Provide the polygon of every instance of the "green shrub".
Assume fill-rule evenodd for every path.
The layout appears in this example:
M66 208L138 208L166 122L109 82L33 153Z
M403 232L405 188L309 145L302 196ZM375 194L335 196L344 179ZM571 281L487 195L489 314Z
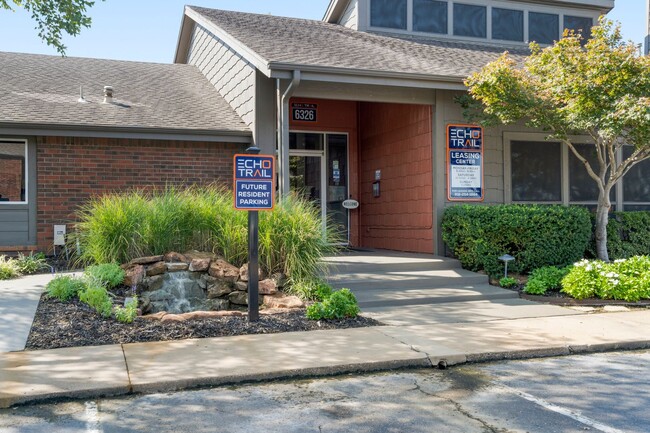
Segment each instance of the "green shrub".
M96 310L99 314L106 318L111 316L113 307L111 299L105 287L98 281L88 281L87 284L88 284L87 288L79 293L79 298L80 300Z
M499 282L500 286L504 288L510 288L516 286L518 283L517 279L510 277L504 277L499 280Z
M138 300L137 296L135 296L126 303L124 307L119 306L115 306L113 310L114 315L117 321L124 323L132 323L137 316L137 312Z
M497 259L506 252L517 259L509 264L509 269L514 272L525 273L544 266L565 266L582 258L591 236L591 228L589 212L583 207L551 205L508 205L486 206L458 205L446 209L442 220L443 239L452 252L461 262L464 268L475 271L484 270L492 277L503 276L504 264Z
M83 279L67 275L64 275L56 277L47 283L46 287L48 295L63 301L67 301L78 295L78 294L86 289L86 283Z
M620 259L643 255L650 255L650 211L622 211L620 212L614 212L610 217L607 228L607 241L608 251L610 259ZM588 253L590 257L596 258L595 238L592 237ZM592 224L595 224L595 216L592 214Z
M100 281L109 290L121 285L124 280L125 274L124 270L117 264L112 263L90 266L85 269L84 274L90 278Z
M566 276L569 271L569 267L560 268L553 266L548 266L536 269L530 274L530 275L524 290L525 293L536 295L544 295L549 290L557 290L561 289L562 279Z
M86 203L77 215L79 221L74 242L79 241L82 263L124 263L138 256L163 254L173 250L181 252L193 249L214 252L237 266L241 266L247 259L247 212L233 210L232 191L222 187L212 186L184 188L168 187L163 190L150 192L136 191L118 194L111 194L95 198ZM260 212L259 231L260 255L260 265L267 274L281 272L295 280L314 278L323 271L322 256L335 250L323 235L320 211L310 202L295 196L290 196L277 203L273 212Z
M17 259L15 259L16 265L18 269L21 274L32 274L37 272L48 268L45 255L41 253L34 254L32 251L28 256L21 254L20 252Z
M293 281L285 291L289 294L297 296L304 300L322 301L329 297L333 292L332 287L324 281L319 279L302 279L304 280Z
M20 276L20 272L17 265L15 260L7 257L4 255L0 255L0 280L4 280L14 278Z
M608 264L598 260L589 261L584 259L574 265L562 281L562 291L577 299L594 298L624 300L630 302L636 302L642 299L650 299L650 256L636 256L628 259L620 259Z
M311 320L334 319L342 319L348 317L356 317L360 311L358 305L356 298L352 292L347 289L342 289L335 292L321 302L314 303L307 308L306 315Z

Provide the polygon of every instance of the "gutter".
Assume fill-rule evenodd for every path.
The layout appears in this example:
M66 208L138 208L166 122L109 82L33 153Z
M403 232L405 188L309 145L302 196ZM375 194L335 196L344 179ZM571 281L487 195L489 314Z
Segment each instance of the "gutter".
M295 92L301 81L301 70L294 70L292 73L292 80L284 93L280 97L281 89L281 79L276 79L276 88L278 100L278 123L277 127L278 141L279 177L279 195L281 199L289 195L290 191L289 168L289 101L291 97Z

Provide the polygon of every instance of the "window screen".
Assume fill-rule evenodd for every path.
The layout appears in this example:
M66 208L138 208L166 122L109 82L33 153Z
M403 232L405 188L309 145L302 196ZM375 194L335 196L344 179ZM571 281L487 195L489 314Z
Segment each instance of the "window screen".
M523 11L497 8L492 8L492 38L494 39L514 41L524 41L523 20Z
M26 147L24 142L6 142L0 141L0 202L25 202L26 168L25 169L26 153Z
M560 143L542 142L511 141L511 167L512 201L539 201L543 202L561 201L561 148Z
M545 13L529 12L529 41L534 41L540 44L550 44L559 39L559 16L555 14L547 14Z
M407 0L371 0L371 18L370 22L372 27L379 27L399 29L407 30Z
M645 160L635 165L623 178L623 197L625 203L632 202L643 202L650 203L650 160ZM624 146L623 153L625 159L629 158L635 149L631 146ZM626 210L630 207L626 206Z
M454 19L453 27L454 31L454 35L486 38L487 34L486 28L487 26L487 11L486 7L466 4L454 3L453 7Z
M448 3L444 1L428 0L413 0L413 30L423 32L446 34L448 33Z
M594 179L590 177L584 165L573 153L569 148L569 177L570 201L582 202L586 202L590 201L597 202L599 191L598 185ZM599 170L598 158L594 144L576 144L574 145L580 154L587 159L594 171L598 174ZM609 199L615 201L615 189L612 189Z
M568 29L573 30L577 33L581 33L585 40L589 39L591 35L591 27L593 26L593 22L592 18L572 16L564 15L564 29Z

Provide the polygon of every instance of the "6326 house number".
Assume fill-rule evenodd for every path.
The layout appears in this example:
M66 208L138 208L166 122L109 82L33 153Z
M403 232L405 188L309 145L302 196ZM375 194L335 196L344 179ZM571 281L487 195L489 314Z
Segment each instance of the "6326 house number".
M293 121L312 122L317 122L317 104L299 103L293 103L291 108Z

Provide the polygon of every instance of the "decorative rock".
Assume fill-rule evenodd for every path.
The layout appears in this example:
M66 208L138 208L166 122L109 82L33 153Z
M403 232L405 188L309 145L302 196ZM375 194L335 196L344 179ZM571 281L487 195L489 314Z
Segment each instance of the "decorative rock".
M160 289L161 288L163 284L163 280L164 280L162 275L155 275L144 279L143 284L145 288L145 290L151 291L155 291Z
M208 299L208 300L204 302L205 309L207 310L216 311L227 310L230 306L230 302L226 299Z
M154 314L146 315L142 316L143 319L148 320L160 320L169 313L162 311Z
M275 273L269 278L276 282L276 287L280 289L285 287L288 281L288 280L287 276L283 273Z
M244 291L247 292L248 290L248 285L247 283L242 281L239 281L235 283L235 289L240 291Z
M276 284L272 279L264 279L266 280L259 281L259 294L262 295L272 295L278 292Z
M263 301L265 306L270 309L281 308L288 308L292 309L297 308L301 308L305 305L299 297L293 296L286 296L280 293L279 294L263 296Z
M160 261L151 265L146 268L146 272L147 276L153 276L162 274L166 271L166 267L165 262Z
M172 252L165 254L164 259L165 262L172 263L188 263L188 265L190 261L185 255L175 252Z
M249 264L247 263L240 268L239 273L239 278L241 281L248 282L249 280ZM258 281L264 279L264 274L261 268L258 268Z
M247 305L248 303L248 296L246 292L236 291L231 293L228 296L229 301L234 304L239 305Z
M210 252L203 252L195 250L190 250L192 251L185 252L183 255L190 261L194 260L195 259L204 259L215 260L219 258L220 257L215 254Z
M134 259L129 262L129 265L146 265L152 263L158 262L163 260L163 256L161 255L157 255L159 256L155 256L143 257Z
M239 277L239 269L222 259L217 259L216 261L212 262L210 266L209 271L210 276L217 278L225 278L229 279L233 282L237 281Z
M231 282L227 280L217 280L215 283L207 287L208 299L213 299L217 298L222 297L229 294L234 290Z
M187 263L174 262L172 263L166 263L166 266L167 272L174 272L185 271L187 270L189 266Z
M211 260L209 259L202 259L196 258L191 260L191 262L189 266L189 270L192 272L203 272L208 270L210 265Z
M130 287L137 286L141 285L144 279L146 274L144 266L140 265L135 265L128 268L125 272L125 277L123 283L125 286Z
M187 320L184 316L184 314L166 314L160 319L161 323L174 322L184 322Z

